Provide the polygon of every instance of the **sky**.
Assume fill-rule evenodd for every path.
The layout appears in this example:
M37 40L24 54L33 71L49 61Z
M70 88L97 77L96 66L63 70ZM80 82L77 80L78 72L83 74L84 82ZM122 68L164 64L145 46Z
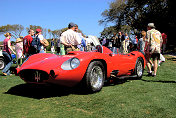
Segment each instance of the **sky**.
M104 30L104 25L99 25L98 21L102 19L101 13L105 10L110 8L109 7L110 3L115 0L0 0L0 9L1 13L0 18L0 26L3 26L9 24L13 25L14 24L20 24L24 26L25 28L30 26L28 25L35 25L40 26L43 28L51 29L52 30L61 29L67 27L70 22L74 22L74 23L78 24L80 30L86 35L93 35L98 37L100 36L100 32ZM2 34L0 37L0 41L3 41L5 37ZM27 34L26 30L24 30L22 35L27 35Z

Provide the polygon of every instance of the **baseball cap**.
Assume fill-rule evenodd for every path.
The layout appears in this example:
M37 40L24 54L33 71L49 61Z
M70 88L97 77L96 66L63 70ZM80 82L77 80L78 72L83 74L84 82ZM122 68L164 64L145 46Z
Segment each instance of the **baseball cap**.
M42 30L40 29L36 29L36 32L42 32Z
M76 24L72 22L70 22L68 26L68 28L76 27L75 26Z

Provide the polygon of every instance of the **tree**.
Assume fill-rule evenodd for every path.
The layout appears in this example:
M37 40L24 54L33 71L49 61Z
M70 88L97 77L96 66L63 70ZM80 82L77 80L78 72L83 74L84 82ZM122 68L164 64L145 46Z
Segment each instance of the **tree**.
M30 26L26 28L27 32L31 29L35 31L37 30L35 29L39 29L43 30L43 28L41 26L31 25Z
M21 25L17 24L12 25L8 24L9 25L1 26L0 29L0 34L6 33L9 32L13 35L11 36L15 38L15 39L20 37L22 32L24 29L25 28Z
M51 39L52 32L51 29L48 29L49 38Z
M105 29L101 32L101 36L100 37L102 38L106 38L110 39L113 35L114 32L117 33L117 31L115 27L113 26L108 27L104 28Z
M105 10L102 14L103 18L103 19L98 22L101 24L106 24L110 22L113 23L116 28L116 29L120 29L124 26L126 25L131 27L131 30L137 29L138 31L145 30L146 30L147 24L150 22L154 22L156 27L159 31L167 33L169 38L173 36L169 36L169 35L173 35L173 32L175 32L175 27L176 27L175 23L176 19L174 11L175 11L175 5L173 0L114 0L116 1L110 3L110 8ZM170 43L176 42L173 38L170 39L168 38Z
M43 28L42 33L44 37L45 39L47 35L47 31L49 31L45 28Z
M148 1L150 0L145 1L133 0L116 0L110 4L110 9L103 12L102 15L105 18L99 21L102 25L102 23L113 22L119 28L120 28L125 25L128 25L132 27L130 28L137 29L142 30L142 29L146 28L147 23L152 22L156 23L160 30L161 25L162 24L157 22L160 20L161 23L161 21L160 19L167 19L166 16L168 16L168 0L156 0ZM160 14L162 13L163 15Z
M104 28L105 29L101 32L101 36L99 37L104 38L102 37L110 39L113 35L113 33L114 33L118 34L116 33L121 32L127 33L132 31L131 30L130 31L131 27L127 25L125 25L120 28L122 29L117 29L117 27L115 26L111 26Z
M60 31L62 30L53 30L55 31L51 31L53 36L53 38L59 38L62 32Z

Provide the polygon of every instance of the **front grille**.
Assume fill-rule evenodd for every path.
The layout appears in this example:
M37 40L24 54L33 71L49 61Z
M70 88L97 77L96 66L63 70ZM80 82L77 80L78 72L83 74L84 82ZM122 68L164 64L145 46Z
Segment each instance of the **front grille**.
M44 81L42 80L48 80L49 79L49 75L45 72L40 70L31 70L27 69L29 70L23 70L19 73L21 78L23 78L25 81L30 82L36 82L40 83Z

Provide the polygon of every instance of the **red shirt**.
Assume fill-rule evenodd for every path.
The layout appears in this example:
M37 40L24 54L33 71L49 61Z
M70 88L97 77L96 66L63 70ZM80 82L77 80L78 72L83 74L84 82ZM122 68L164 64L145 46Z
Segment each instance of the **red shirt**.
M8 41L11 39L6 38L5 40L4 38L3 44L4 48L3 51L4 51L11 55L11 52L9 47L8 46ZM11 45L11 44L10 43L10 45Z
M162 33L163 44L166 44L167 42L167 35L164 33Z
M31 44L31 43L33 39L30 35L28 35L24 37L23 42L23 53L25 54L29 54L30 52L29 51Z

